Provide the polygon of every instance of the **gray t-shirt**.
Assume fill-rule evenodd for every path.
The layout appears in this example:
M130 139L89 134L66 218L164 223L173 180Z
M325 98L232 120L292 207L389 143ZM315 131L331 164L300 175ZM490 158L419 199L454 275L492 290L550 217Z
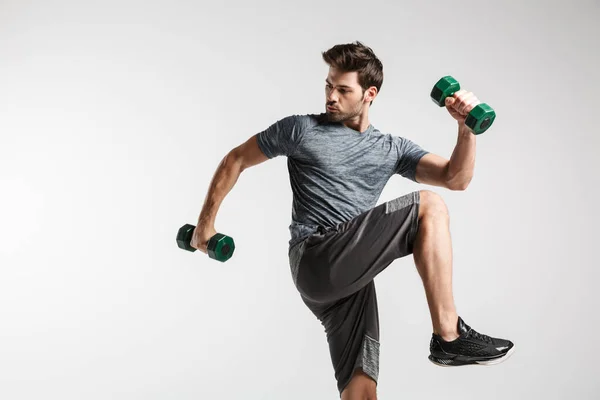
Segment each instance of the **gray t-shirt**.
M397 174L415 181L416 166L421 157L428 153L409 139L382 133L371 125L362 133L347 127L341 123L329 122L325 114L308 114L286 116L258 134L258 146L269 159L281 155L286 156L293 197L289 249L317 231L318 226L332 227L348 221L375 206L384 187L393 174Z

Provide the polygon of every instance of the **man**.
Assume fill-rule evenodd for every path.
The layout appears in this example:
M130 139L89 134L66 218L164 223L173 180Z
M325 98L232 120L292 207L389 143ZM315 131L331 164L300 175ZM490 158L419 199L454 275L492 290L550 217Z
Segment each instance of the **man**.
M439 194L426 190L416 191L374 207L386 183L392 175L398 174L416 182L456 190L466 189L473 175L476 137L465 125L466 114L480 102L473 93L461 90L446 100L446 108L458 124L458 139L450 160L428 152L408 139L381 133L370 124L368 112L383 83L383 65L370 48L357 42L333 47L321 55L330 68L325 84L326 112L318 115L293 115L282 119L229 152L220 164L211 183L191 245L206 253L206 242L215 234L214 223L219 205L245 169L280 155L287 156L293 200L289 261L293 280L304 302L325 327L339 392L342 400L376 399L376 387L378 376L379 338L378 313L374 277L396 259L411 254L424 285L433 327L429 359L439 365L450 366L497 363L507 358L513 350L513 342L480 334L464 322L457 314L452 293L452 255L448 210Z

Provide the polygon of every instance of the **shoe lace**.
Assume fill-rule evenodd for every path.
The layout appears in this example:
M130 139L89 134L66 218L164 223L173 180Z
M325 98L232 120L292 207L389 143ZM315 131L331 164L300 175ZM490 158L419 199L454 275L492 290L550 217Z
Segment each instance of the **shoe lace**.
M483 334L480 333L472 329L469 331L469 335L475 338L476 339L484 341L488 343L493 343L492 340L492 338L487 335Z

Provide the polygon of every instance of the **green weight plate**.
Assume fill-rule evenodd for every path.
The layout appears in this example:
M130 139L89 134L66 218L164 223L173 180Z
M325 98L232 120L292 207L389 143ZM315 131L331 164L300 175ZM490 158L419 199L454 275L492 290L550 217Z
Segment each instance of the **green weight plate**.
M489 129L496 117L496 113L490 106L485 103L479 104L470 111L464 123L477 135L482 133Z
M445 76L438 81L434 86L431 92L430 97L437 105L441 107L445 106L445 101L446 97L451 96L459 90L460 90L460 84L451 76Z

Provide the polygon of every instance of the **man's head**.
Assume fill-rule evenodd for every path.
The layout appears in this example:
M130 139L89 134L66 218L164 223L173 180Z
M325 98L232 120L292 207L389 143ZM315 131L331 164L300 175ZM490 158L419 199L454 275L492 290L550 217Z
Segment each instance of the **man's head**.
M330 66L325 88L326 97L326 113L331 121L340 122L362 115L366 115L370 106L380 90L383 80L383 65L370 48L357 41L353 43L337 45L322 53L323 60ZM334 110L329 110L327 106L332 106Z

